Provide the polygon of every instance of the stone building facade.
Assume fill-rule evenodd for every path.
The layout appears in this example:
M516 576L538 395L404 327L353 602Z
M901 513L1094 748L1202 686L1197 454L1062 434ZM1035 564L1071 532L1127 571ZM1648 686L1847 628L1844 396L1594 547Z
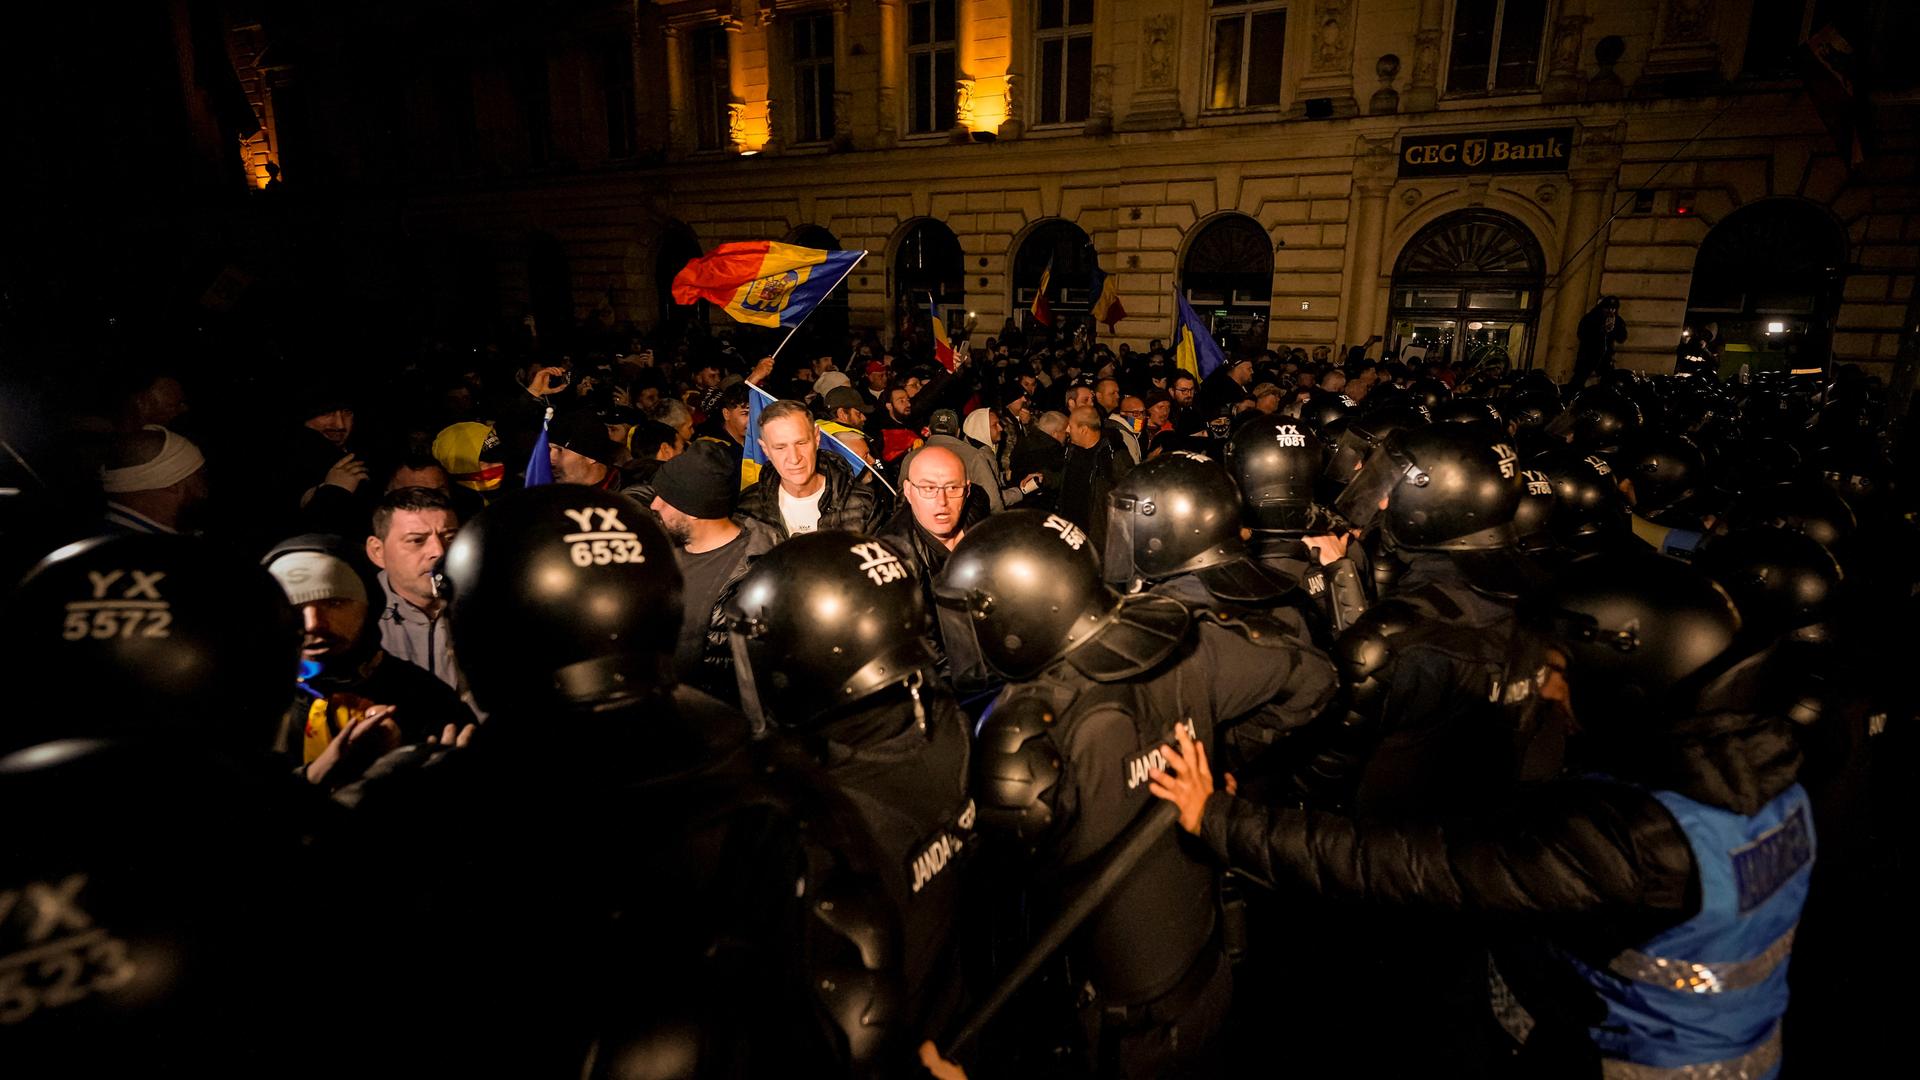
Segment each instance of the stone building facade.
M1339 346L1381 337L1393 348L1504 350L1513 362L1568 372L1579 318L1603 295L1617 296L1630 331L1621 362L1664 371L1684 326L1714 323L1733 349L1788 366L1831 357L1888 374L1912 337L1920 226L1911 83L1879 38L1914 21L1905 4L1869 4L1856 26L1852 98L1797 56L1807 37L1832 55L1810 5L1690 0L646 0L581 7L565 26L470 27L433 39L399 87L407 130L390 165L409 176L409 226L444 272L436 289L485 291L499 305L652 325L669 316L664 281L691 255L731 240L787 239L870 251L846 284L846 318L880 327L932 300L984 336L1026 308L1045 266L1055 309L1084 312L1089 263L1116 277L1127 316L1102 338L1141 343L1170 334L1177 288L1223 332L1276 345ZM231 47L248 88L302 78L298 67L252 74ZM248 150L255 177L278 140L271 121ZM1860 130L1861 155L1842 140Z

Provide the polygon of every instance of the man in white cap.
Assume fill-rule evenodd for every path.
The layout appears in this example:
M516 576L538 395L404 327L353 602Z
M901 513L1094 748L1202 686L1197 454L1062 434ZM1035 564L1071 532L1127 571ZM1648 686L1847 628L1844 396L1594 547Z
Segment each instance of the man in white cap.
M192 442L158 425L147 425L125 436L115 446L108 466L101 470L102 489L107 498L105 522L108 531L136 533L192 533L199 513L209 496L204 457Z

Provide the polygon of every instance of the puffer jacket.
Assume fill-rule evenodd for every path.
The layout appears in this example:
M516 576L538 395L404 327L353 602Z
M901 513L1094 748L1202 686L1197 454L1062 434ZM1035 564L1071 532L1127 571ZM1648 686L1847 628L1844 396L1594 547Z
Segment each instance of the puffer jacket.
M872 488L859 482L849 466L832 453L822 453L817 458L816 467L826 485L819 504L819 529L845 529L871 535L880 525L883 509ZM790 538L779 504L780 479L777 473L769 468L759 480L742 492L734 518L744 525L749 518L771 527L780 541Z

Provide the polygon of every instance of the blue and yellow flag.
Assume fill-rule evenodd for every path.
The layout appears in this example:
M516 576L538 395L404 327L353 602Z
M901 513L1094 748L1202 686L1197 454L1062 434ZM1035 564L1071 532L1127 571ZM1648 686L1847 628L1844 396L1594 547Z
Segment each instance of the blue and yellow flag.
M762 413L766 405L774 403L777 399L752 383L747 383L750 393L748 421L743 450L743 469L749 464L762 469L769 463L760 443L760 429ZM839 455L851 468L857 477L868 468L867 462L829 432L820 431L820 447Z
M711 254L694 259L673 278L672 295L677 304L691 304L702 298L722 307L735 321L772 328L793 328L801 323L865 255L866 251L827 251L768 241L721 244Z
M1206 323L1195 313L1182 293L1176 289L1177 319L1174 335L1176 365L1202 381L1224 364L1224 355Z

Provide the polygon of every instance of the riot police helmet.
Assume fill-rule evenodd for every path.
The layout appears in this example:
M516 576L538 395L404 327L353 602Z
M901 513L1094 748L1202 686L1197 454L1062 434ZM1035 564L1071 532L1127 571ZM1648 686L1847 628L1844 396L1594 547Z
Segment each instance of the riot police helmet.
M1067 518L1037 510L1012 510L997 514L968 530L933 585L943 641L957 671L977 659L1009 681L1031 678L1065 658L1089 678L1118 678L1150 669L1183 640L1191 616L1177 600L1148 593L1123 598L1102 580L1101 569L1085 531Z
M1631 483L1635 511L1650 519L1675 508L1693 496L1704 478L1705 464L1701 452L1693 442L1682 435L1643 430L1634 434L1611 459L1616 481Z
M444 572L454 646L476 702L492 714L545 707L594 708L641 700L672 686L671 661L680 628L682 580L671 541L650 513L629 497L580 485L555 484L533 487L498 500L462 528L445 557Z
M1300 418L1309 428L1325 437L1329 429L1343 420L1356 408L1356 404L1344 394L1322 390L1313 392L1300 409Z
M1826 549L1805 535L1779 528L1751 528L1730 533L1702 549L1693 564L1714 580L1731 596L1749 635L1761 641L1818 628L1828 619L1844 579L1840 565Z
M1555 503L1548 523L1558 545L1577 552L1597 551L1631 535L1630 510L1613 477L1612 465L1603 457L1568 447L1541 453L1527 462L1528 470L1546 475Z
M1416 404L1368 409L1352 417L1342 426L1333 442L1324 476L1328 487L1336 491L1345 486L1359 470L1373 452L1392 434L1425 426L1431 422L1431 413L1428 406Z
M1257 531L1302 534L1314 524L1315 493L1323 462L1322 442L1307 424L1287 417L1262 415L1240 425L1229 444L1226 461L1242 495L1244 524Z
M847 707L932 667L937 660L926 638L929 617L913 566L887 542L849 531L825 530L793 537L754 561L722 613L731 641L743 708L756 723L762 719L789 730L807 730L827 721Z
M1109 497L1103 576L1108 584L1126 593L1185 574L1198 575L1214 595L1240 603L1275 599L1295 584L1250 561L1241 537L1242 501L1238 488L1222 463L1205 454L1178 450L1142 463L1116 482Z
M19 700L0 745L14 747L62 737L106 737L162 731L191 733L235 750L268 750L299 671L301 632L295 613L275 580L248 558L200 538L161 534L125 534L91 538L57 549L26 574L9 598L0 651Z
M1393 433L1380 445L1342 495L1336 510L1356 527L1364 529L1379 520L1385 538L1397 549L1413 551L1461 551L1505 549L1514 545L1513 519L1521 496L1518 455L1508 443L1486 443L1469 429L1451 424Z
M1588 452L1606 454L1617 452L1625 440L1641 426L1641 410L1634 401L1622 394L1604 388L1589 390L1579 395L1562 421L1570 426L1573 444Z
M1737 530L1754 527L1774 527L1805 534L1845 563L1847 545L1858 529L1857 517L1845 499L1822 483L1803 479L1791 483L1770 486L1749 491L1733 505L1729 512L1730 529Z

